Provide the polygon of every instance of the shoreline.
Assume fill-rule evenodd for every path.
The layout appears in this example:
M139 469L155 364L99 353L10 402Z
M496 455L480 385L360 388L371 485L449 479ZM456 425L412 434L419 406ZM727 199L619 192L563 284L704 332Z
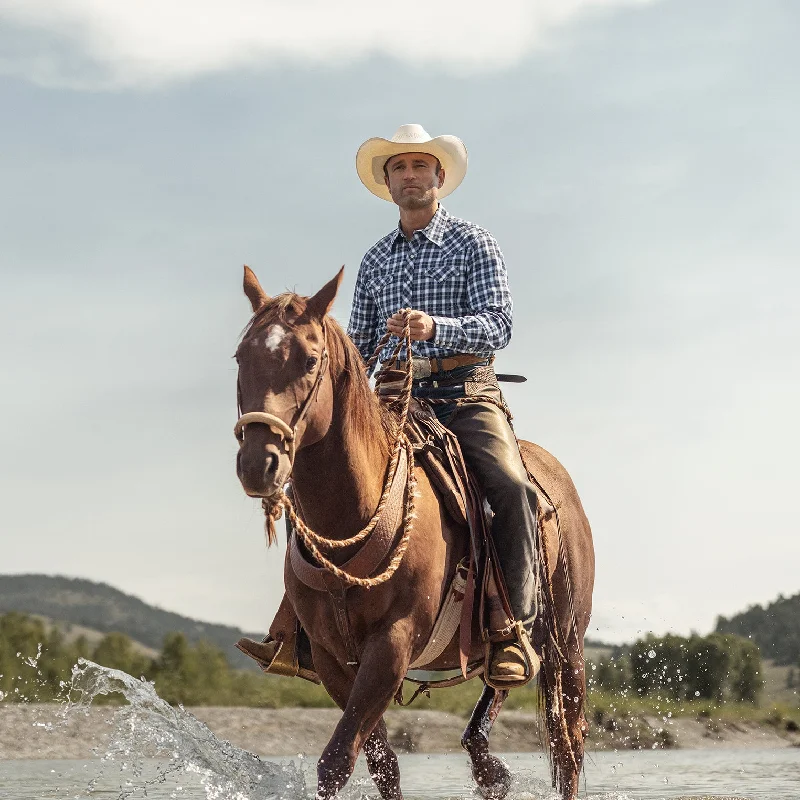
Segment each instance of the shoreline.
M778 749L800 746L800 733L780 730L766 724L680 717L664 722L661 718L642 715L608 720L603 726L592 725L586 751L646 749L706 749L737 748ZM74 712L65 720L58 715L61 706L54 704L0 704L0 759L80 759L101 757L108 747L114 729L113 718L120 706L100 706ZM300 754L319 754L327 743L340 716L338 709L302 708L196 707L185 709L203 723L218 737L259 756L296 756ZM462 753L459 739L467 721L458 715L432 710L390 709L385 716L391 745L399 753ZM540 752L538 714L524 711L507 711L498 717L490 742L494 752Z

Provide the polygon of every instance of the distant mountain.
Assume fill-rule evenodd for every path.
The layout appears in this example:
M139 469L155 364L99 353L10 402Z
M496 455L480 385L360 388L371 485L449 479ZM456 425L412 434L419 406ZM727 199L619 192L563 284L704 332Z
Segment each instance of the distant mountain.
M778 665L800 665L800 593L788 598L779 595L777 600L764 607L756 605L730 618L720 616L717 621L716 630L721 633L731 633L750 638L759 646L763 657L771 659Z
M155 650L161 650L164 637L169 632L182 632L191 643L204 638L221 649L233 667L254 667L254 662L234 648L233 644L243 635L261 639L262 634L246 633L235 627L203 622L152 606L107 584L82 579L32 574L21 575L0 575L0 614L12 611L38 615L54 620L83 626L105 633L117 631Z

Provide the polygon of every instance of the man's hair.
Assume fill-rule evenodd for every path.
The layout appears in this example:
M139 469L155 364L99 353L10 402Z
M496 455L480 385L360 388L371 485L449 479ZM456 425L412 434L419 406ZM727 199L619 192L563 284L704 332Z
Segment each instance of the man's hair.
M442 169L441 163L439 159L434 156L431 156L435 158L436 164L436 172L437 176ZM384 163L383 168L384 174L388 179L388 173L387 166L390 159L396 156L390 156ZM427 155L433 155L431 154L426 154Z

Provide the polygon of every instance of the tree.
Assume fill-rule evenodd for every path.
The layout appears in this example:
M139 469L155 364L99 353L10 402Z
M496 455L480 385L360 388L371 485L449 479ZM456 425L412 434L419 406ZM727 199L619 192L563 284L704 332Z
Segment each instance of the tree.
M729 696L733 701L750 703L757 705L763 687L761 655L758 646L752 641L728 634L725 638L732 655L732 661L729 679Z
M151 660L135 650L131 638L121 633L113 632L106 635L98 644L92 656L92 660L101 665L115 669L121 670L135 677L141 677L151 671Z

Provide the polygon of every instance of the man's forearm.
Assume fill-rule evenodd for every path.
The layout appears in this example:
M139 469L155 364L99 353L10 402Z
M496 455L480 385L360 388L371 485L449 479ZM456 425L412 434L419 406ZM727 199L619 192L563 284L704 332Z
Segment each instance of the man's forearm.
M512 327L511 312L504 310L483 311L479 314L456 317L433 316L435 331L431 344L465 353L490 353L503 348L510 342Z

